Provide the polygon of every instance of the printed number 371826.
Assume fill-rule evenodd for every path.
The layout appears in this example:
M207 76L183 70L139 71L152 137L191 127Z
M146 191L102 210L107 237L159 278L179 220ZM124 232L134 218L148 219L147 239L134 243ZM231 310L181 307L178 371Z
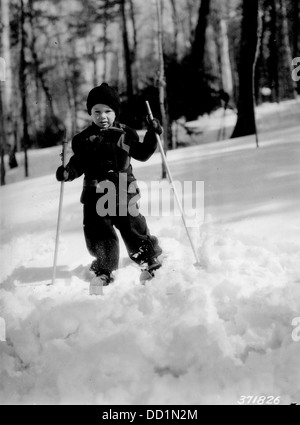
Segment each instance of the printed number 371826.
M243 396L245 395L241 396L237 403L240 405L252 404L263 405L278 405L280 402L280 396L275 397L273 396Z

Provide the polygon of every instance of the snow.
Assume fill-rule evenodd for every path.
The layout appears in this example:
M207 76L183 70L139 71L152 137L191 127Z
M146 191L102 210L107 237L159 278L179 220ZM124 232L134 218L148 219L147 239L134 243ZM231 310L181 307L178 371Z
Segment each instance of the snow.
M86 271L92 259L86 251L82 230L82 207L79 202L82 178L65 185L63 213L55 286L46 286L51 280L58 206L59 186L54 177L55 162L52 173L1 187L1 226L0 315L5 321L6 342L0 320L0 404L122 404L127 405L150 404L236 404L244 396L279 396L282 404L300 401L300 341L291 336L300 331L294 325L300 315L300 228L299 123L289 111L300 111L298 102L260 107L260 148L256 150L254 137L202 144L168 153L169 164L175 181L204 181L204 218L198 227L189 227L202 267L198 268L180 217L146 217L151 231L158 236L165 253L164 264L153 281L145 286L139 284L139 270L128 258L122 244L120 268L113 284L104 289L103 297L89 296ZM160 156L158 152L146 163L133 162L135 174L145 189L151 180L160 180ZM203 194L192 192L185 195L195 201ZM51 158L56 156L58 149L54 148L48 152ZM38 169L44 163L35 152ZM142 211L147 210L146 200L142 198Z

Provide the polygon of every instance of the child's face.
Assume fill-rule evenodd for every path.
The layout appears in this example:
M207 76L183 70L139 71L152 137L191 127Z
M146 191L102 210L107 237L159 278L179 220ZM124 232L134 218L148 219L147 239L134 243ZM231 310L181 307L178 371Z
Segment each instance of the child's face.
M103 104L95 104L91 110L91 116L94 123L99 127L103 129L111 127L115 121L116 115L113 109L107 105Z

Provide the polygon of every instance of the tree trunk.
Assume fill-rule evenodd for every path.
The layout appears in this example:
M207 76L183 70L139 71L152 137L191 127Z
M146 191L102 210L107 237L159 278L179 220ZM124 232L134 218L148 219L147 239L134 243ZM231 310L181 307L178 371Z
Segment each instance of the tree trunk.
M50 109L50 115L53 120L55 120L56 116L52 99L51 92L44 74L41 69L41 66L36 49L36 45L37 39L35 30L34 15L33 0L28 0L29 12L29 19L31 30L31 51L35 70L37 81L40 81L43 90Z
M293 58L300 57L300 5L299 1L295 1L293 4L294 9L293 10ZM300 81L298 81L297 83L296 81L298 94L300 94Z
M130 18L132 26L131 32L132 31L133 46L131 50L131 62L132 66L133 84L133 92L135 93L140 91L142 85L140 84L141 80L139 76L140 74L140 61L137 60L138 56L139 41L138 40L139 32L137 27L136 12L135 6L133 0L129 0L130 12Z
M162 119L162 123L164 131L163 144L165 155L167 152L168 146L172 146L174 149L173 142L173 138L171 122L169 113L168 104L166 100L167 87L166 83L165 70L164 54L163 35L162 10L162 5L161 0L156 0L157 21L158 27L158 40L159 62L159 99L160 111ZM167 171L164 162L162 162L162 177L163 179L167 177Z
M163 147L166 155L168 148L168 122L165 103L166 91L165 68L164 60L163 47L162 24L162 17L161 0L156 0L157 21L158 29L158 40L159 62L159 101L160 109L162 120L162 124L164 131L164 136L162 139ZM166 167L164 161L162 161L162 179L165 179L167 176L167 172Z
M12 138L12 128L13 124L12 115L12 83L11 60L10 25L10 6L8 0L1 0L1 8L0 12L1 18L1 41L0 56L2 60L3 70L4 74L2 83L0 81L1 87L1 130L1 184L5 184L5 172L4 155L7 151L7 147L11 147L13 143Z
M258 0L243 0L243 12L242 25L241 44L239 70L239 92L237 110L238 108L238 116L236 125L231 138L246 136L252 134L256 134L256 128L254 102L254 75L258 38Z
M269 49L270 53L268 59L268 67L270 78L270 84L272 96L273 101L279 102L279 76L278 72L279 66L279 61L277 39L277 17L276 4L276 0L271 0L271 19L270 26L271 32L269 45Z
M71 69L71 77L69 80L70 87L73 101L74 119L74 132L77 132L78 128L78 119L80 106L78 100L79 84L78 79L77 58L76 41L73 37L70 43L72 58L74 58L73 62L73 66Z
M280 26L278 35L279 43L279 55L280 59L279 74L280 81L279 90L279 99L291 99L296 98L296 84L291 77L292 71L292 55L289 37L289 33L287 17L286 4L286 0L278 0L277 6L278 14L280 18Z
M220 19L220 39L219 37L220 52L221 72L222 86L223 89L231 98L233 94L233 79L231 66L230 62L229 45L227 29L227 24L225 19Z
M26 42L25 23L25 13L24 0L21 0L21 20L20 24L21 36L20 61L20 70L19 77L21 97L21 105L23 125L23 132L22 145L23 147L25 160L24 161L25 173L25 177L29 177L28 164L28 155L27 151L29 146L28 119L27 100L27 92L26 79L27 65L25 55Z
M201 74L203 70L203 60L205 51L206 31L210 9L210 0L202 0L199 10L198 21L195 33L195 38L192 47L191 58L192 56L192 65L195 70Z
M194 40L194 33L195 29L193 24L194 8L194 0L186 0L186 4L187 20L187 41L188 41L191 48Z
M93 66L93 83L94 87L98 85L98 64L97 57L96 46L94 40L92 40L92 49L91 54Z
M121 0L120 4L121 8L122 26L122 31L123 43L125 63L126 74L127 92L128 101L131 102L130 101L133 97L133 86L132 67L131 54L129 44L127 25L126 18L126 0Z
M1 170L1 178L0 176L1 182L1 186L5 185L5 173L6 175L5 167L4 158L5 152L2 146L0 147L1 151L0 156L1 154L1 161L0 159L1 165L0 164Z
M12 80L11 57L10 32L10 8L8 0L1 0L1 23L2 29L1 33L2 41L1 39L2 46L2 50L1 57L3 57L5 61L6 66L5 73L5 84L3 88L3 103L5 110L4 112L6 116L11 114L11 110L12 88Z
M5 168L5 164L4 159L6 144L6 135L4 122L3 109L2 94L2 90L4 82L0 81L0 157L1 155L0 164L0 182L1 186L6 184L5 183L5 172L6 174Z
M102 79L105 83L106 80L108 63L107 65L108 38L108 16L107 12L109 1L110 0L106 0L104 11L103 20L103 70Z
M292 25L293 29L293 57L299 57L300 55L300 5L299 1L295 1L294 3L293 1L293 21Z
M136 24L135 11L134 4L133 0L129 0L130 8L130 15L132 23L133 37L133 47L131 55L131 62L134 63L136 56L138 44L138 33Z
M70 127L68 130L68 134L75 134L77 125L76 116L76 108L72 83L69 73L69 68L67 64L67 60L64 54L62 42L59 29L55 24L55 31L58 43L58 48L59 46L58 52L61 65L64 79L65 86L65 90L67 101L70 118Z
M5 28L3 19L3 26L0 26L0 59L1 63L0 64L1 67L0 72L0 184L1 186L5 185L5 167L4 158L6 143L6 135L4 119L3 108L3 90L6 83L6 63L3 57L4 55L4 48L3 44ZM3 0L1 0L0 5L0 12L2 19L3 17Z
M205 51L207 27L211 1L209 0L202 0L201 3L198 14L198 21L195 32L195 37L192 46L190 58L190 70L187 85L187 96L185 100L185 114L188 120L193 120L206 111L206 104L210 98L207 81L205 77L204 66ZM194 95L191 97L191 92Z
M265 98L262 92L261 88L269 86L269 81L268 70L266 66L266 61L264 60L265 38L267 27L267 19L268 15L266 10L261 10L260 14L262 18L259 20L261 24L260 26L261 28L258 45L257 49L258 53L258 58L256 63L255 78L255 87L254 85L256 103L261 104Z
M170 0L172 9L172 13L174 32L174 54L176 61L178 58L178 37L179 33L178 22L178 15L176 3L176 0Z

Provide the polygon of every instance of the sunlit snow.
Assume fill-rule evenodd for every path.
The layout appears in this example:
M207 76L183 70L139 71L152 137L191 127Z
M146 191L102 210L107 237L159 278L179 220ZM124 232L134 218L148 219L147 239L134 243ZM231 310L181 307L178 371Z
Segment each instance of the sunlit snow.
M139 268L128 259L123 244L121 264L114 283L106 288L103 296L89 296L87 270L92 259L86 251L82 230L82 207L79 201L82 179L65 184L63 213L56 280L54 287L45 285L51 281L59 194L59 187L54 174L60 158L52 164L53 173L0 187L1 207L1 226L0 315L4 320L6 341L0 341L0 404L236 404L242 396L279 396L282 404L300 401L300 329L300 318L300 281L300 125L295 121L290 123L285 115L287 126L278 121L278 128L260 133L260 148L256 150L254 137L204 144L169 152L168 157L173 176L178 181L204 181L204 222L190 229L202 265L200 269L194 266L195 259L180 217L147 217L151 232L158 236L164 251L163 268L158 271L156 278L145 286L139 285ZM136 177L145 183L160 179L160 156L157 152L147 164L133 163ZM273 109L269 111L275 121L281 113ZM41 151L40 168L45 160L45 153ZM189 193L193 200L202 194ZM148 209L142 198L142 210ZM266 109L261 108L261 118ZM35 154L36 164L40 157Z

